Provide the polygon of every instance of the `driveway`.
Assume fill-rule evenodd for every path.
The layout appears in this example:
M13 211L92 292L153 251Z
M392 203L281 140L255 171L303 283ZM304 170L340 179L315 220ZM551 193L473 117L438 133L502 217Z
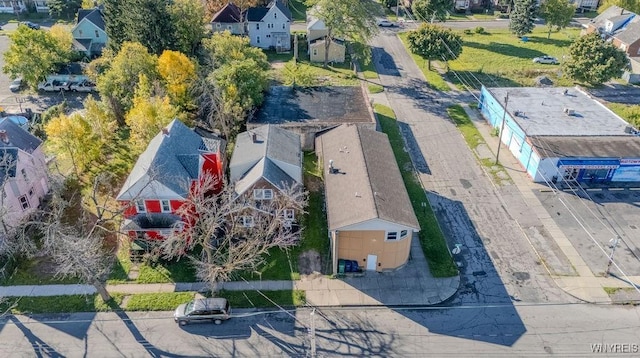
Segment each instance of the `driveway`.
M427 193L429 201L448 240L449 247L460 246L462 252L454 257L461 267L461 289L452 304L503 303L518 300L530 302L566 302L572 300L556 287L542 267L523 232L507 211L500 193L515 193L518 189L507 185L498 191L484 173L456 127L447 116L446 109L451 102L469 102L471 98L455 93L445 94L428 89L423 76L393 31L384 31L372 41L374 62L389 102L396 114L409 151Z

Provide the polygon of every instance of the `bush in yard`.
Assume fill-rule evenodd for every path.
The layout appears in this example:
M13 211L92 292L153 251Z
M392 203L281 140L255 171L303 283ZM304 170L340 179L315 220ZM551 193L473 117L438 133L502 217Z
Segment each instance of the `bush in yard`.
M482 27L479 26L474 29L475 33L479 34L483 34L485 33L485 29Z

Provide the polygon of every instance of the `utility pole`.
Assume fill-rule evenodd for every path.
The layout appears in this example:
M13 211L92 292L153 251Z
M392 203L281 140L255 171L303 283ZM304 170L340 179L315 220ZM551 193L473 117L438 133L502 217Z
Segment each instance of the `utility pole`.
M501 146L501 138L503 133L506 117L507 112L507 108L509 96L508 91L505 98L505 100L504 111L502 119L501 127L500 131L498 135L499 139L497 151L495 164L497 165L499 162L499 157Z
M311 350L310 355L311 358L316 358L316 347L315 326L315 309L314 307L312 311L310 314L310 346Z
M621 238L618 236L615 238L610 240L610 242L611 254L610 254L606 272L605 273L605 277L609 277L610 273L610 269L613 262L613 258L615 251L615 250L618 245Z

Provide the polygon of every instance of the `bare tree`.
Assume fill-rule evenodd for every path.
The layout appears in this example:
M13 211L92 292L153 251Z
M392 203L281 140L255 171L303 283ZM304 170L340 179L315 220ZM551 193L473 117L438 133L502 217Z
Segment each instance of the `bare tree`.
M214 181L211 176L205 176L200 182L192 186L191 194L185 205L180 210L179 215L184 218L184 228L175 231L161 246L166 258L177 258L186 254L195 266L198 279L209 284L214 291L217 283L230 280L240 271L254 271L264 262L264 256L273 248L288 248L294 246L299 242L301 231L294 227L286 214L293 210L300 214L304 212L307 202L307 193L299 184L281 191L271 200L257 201L247 195L236 195L233 185L226 185L221 193L213 194L210 189L214 187Z
M218 129L223 133L226 139L230 138L238 132L244 119L251 115L242 109L243 108L229 101L225 101L221 88L215 84L215 80L210 80L206 77L200 77L194 84L192 88L198 104L198 117L211 129Z
M40 222L34 223L39 226L42 233L42 245L44 252L51 256L56 265L56 277L75 277L86 283L94 286L104 302L108 301L112 298L106 289L106 280L110 272L114 257L113 247L107 244L109 239L115 240L117 232L117 220L120 216L120 211L109 208L108 199L101 199L100 186L108 182L105 176L98 176L95 180L90 194L87 200L82 199L81 188L75 180L67 178L64 182L59 181L52 184L51 199L45 214Z

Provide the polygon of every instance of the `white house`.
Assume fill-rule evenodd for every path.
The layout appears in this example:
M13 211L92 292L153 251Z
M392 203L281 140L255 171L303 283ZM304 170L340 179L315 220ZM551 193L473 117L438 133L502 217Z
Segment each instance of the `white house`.
M0 13L19 13L28 11L28 8L31 7L35 9L39 13L45 13L49 12L47 0L0 0Z
M45 158L42 149L42 141L5 117L0 122L0 182L2 189L2 194L0 198L0 234L7 232L9 228L17 226L19 222L39 206L43 198L48 191L48 182Z
M290 26L292 19L291 13L287 6L279 0L274 0L266 6L268 7L259 7L249 8L246 13L247 32L249 36L251 45L265 49L273 48L278 51L287 51L291 49Z
M73 41L73 45L76 50L83 53L89 58L100 55L108 39L107 33L105 31L105 24L101 6L91 9L79 9L77 16L77 23L72 30Z

